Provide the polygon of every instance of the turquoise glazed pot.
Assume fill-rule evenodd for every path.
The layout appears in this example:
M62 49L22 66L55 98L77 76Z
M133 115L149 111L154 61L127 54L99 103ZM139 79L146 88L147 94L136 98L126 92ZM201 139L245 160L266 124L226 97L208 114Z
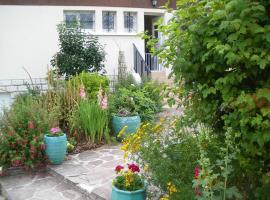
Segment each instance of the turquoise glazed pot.
M110 200L145 200L146 198L146 188L140 189L141 190L131 191L125 191L117 189L115 186L112 186L112 199Z
M137 128L139 128L141 121L140 116L131 116L127 117L113 116L112 123L113 129L115 134L118 134L124 126L128 126L127 131L126 129L126 134L128 134L136 132Z
M49 161L53 164L61 164L64 160L66 155L67 149L67 138L65 133L64 135L56 137L51 137L47 135L44 136L44 138L46 149L45 151L47 156L48 156Z

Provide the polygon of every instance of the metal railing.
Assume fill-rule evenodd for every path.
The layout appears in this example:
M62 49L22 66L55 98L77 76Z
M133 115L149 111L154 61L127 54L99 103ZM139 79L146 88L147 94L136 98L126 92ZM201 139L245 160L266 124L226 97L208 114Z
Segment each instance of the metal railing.
M150 76L151 72L151 71L149 67L140 53L135 45L136 44L133 44L134 54L134 69L136 73L140 74L141 77L146 76Z
M145 53L145 61L148 66L149 66L151 71L161 71L162 69L162 68L158 61L158 57L156 56L154 56L150 53Z
M30 89L34 87L34 88L38 88L40 91L44 91L47 90L48 86L47 80L44 78L34 78L32 79L4 79L0 80L0 93L18 93L27 91L30 87Z

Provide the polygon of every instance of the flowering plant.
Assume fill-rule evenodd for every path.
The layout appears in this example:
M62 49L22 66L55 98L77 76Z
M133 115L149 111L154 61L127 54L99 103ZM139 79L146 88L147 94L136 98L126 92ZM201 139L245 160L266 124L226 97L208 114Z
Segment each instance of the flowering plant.
M64 135L63 131L58 127L54 127L52 128L51 128L49 133L47 135L50 137L56 137Z
M131 164L127 164L128 167L125 171L125 167L120 165L116 166L115 170L118 175L113 181L113 185L117 188L121 190L128 191L135 191L143 188L144 186L144 182L142 178L139 174L140 170L139 166L133 163Z

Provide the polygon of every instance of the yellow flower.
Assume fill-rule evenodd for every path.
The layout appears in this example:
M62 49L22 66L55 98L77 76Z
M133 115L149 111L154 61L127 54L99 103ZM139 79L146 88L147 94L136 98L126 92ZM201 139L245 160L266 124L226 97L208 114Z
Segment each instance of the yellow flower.
M128 127L129 126L124 126L120 131L117 136L119 138L120 138L125 134Z
M131 170L128 170L125 175L125 186L128 187L131 185L134 180L133 173Z
M177 187L176 189L175 185L170 182L167 184L167 188L169 195L171 195L176 192L177 192Z
M144 167L144 171L147 172L149 169L149 165L147 163Z
M169 195L166 195L159 200L169 200Z

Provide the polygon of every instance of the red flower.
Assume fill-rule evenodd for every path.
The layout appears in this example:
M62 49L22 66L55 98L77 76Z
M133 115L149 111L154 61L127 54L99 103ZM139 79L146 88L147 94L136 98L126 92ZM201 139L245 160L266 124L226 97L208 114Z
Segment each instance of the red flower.
M135 164L128 164L128 169L130 169L133 173L138 172L140 172L139 166Z
M198 187L195 187L194 191L196 196L201 196L201 191L200 193Z
M28 124L28 128L30 129L34 129L35 127L34 128L34 123L31 121L29 121Z
M194 175L195 179L198 179L199 175L199 168L197 164L195 168Z
M46 148L45 144L41 144L40 146L40 150L44 151Z
M21 165L21 161L17 159L12 161L12 166L16 167Z
M117 165L115 169L116 172L119 172L124 169L124 167L120 165Z

